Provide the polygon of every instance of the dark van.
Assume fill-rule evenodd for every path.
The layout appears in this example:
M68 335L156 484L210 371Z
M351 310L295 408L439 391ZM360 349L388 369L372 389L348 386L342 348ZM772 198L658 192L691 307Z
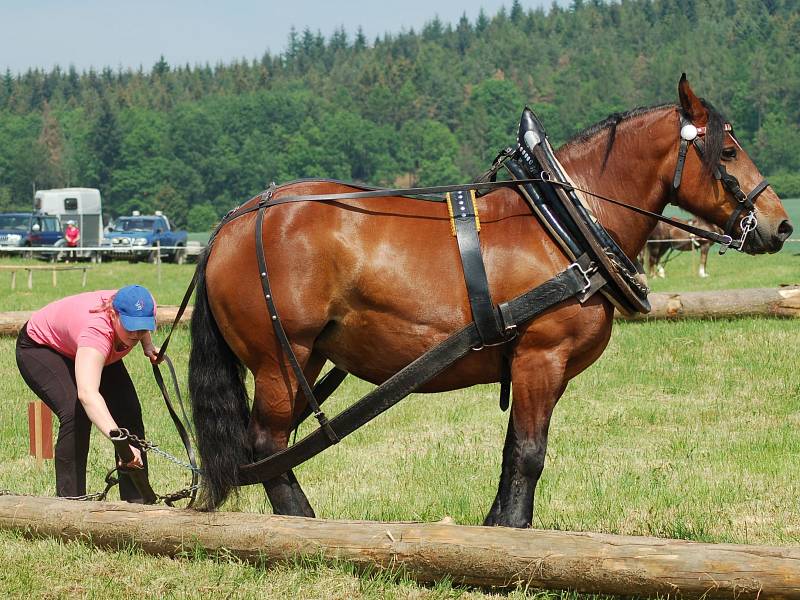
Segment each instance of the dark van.
M31 247L54 246L63 238L63 234L59 218L54 215L46 215L16 212L0 213L0 247L17 247L22 248Z

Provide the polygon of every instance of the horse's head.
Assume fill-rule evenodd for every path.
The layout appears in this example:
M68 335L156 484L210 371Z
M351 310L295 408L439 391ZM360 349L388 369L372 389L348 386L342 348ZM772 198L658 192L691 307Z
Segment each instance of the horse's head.
M710 104L695 95L684 74L679 82L680 112L680 143L675 174L672 183L675 202L683 208L721 227L734 241L732 246L751 254L778 252L792 233L793 228L779 198L765 180L734 136L731 127Z

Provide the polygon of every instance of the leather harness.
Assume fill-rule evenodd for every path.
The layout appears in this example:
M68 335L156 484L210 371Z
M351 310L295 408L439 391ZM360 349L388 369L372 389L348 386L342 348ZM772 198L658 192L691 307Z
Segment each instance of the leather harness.
M295 428L313 413L321 426L292 446L256 462L239 467L238 479L240 486L272 480L336 443L416 390L474 349L506 344L516 337L518 328L547 309L575 296L582 303L600 289L628 311L647 311L646 290L630 286L637 268L588 212L574 191L581 191L677 226L680 228L728 246L735 244L729 234L721 236L573 186L557 161L541 124L527 107L521 124L517 149L509 148L499 154L491 169L474 184L390 190L360 186L360 191L336 194L273 197L277 189L274 183L258 197L258 203L245 208L235 207L223 219L212 234L206 252L210 252L216 235L226 223L250 212L256 212L255 238L258 269L266 307L284 358L287 359L308 407L296 417ZM264 214L267 209L287 202L328 201L401 195L419 200L446 202L456 237L473 321L441 342L332 419L328 419L320 407L348 374L335 367L311 387L293 350L276 308L269 279L263 243ZM574 262L547 282L495 307L480 250L479 220L474 199L475 191L514 185ZM741 251L747 231L744 231L744 220L754 217L754 198L768 186L764 180L746 197L733 176L726 173L721 164L716 171L726 187L740 202L740 209L729 221L733 223L742 210L751 210L743 221L743 235L737 247ZM511 380L507 353L504 358L501 378L501 408L508 408ZM673 186L679 186L689 140L682 138ZM183 312L196 282L196 272L176 317L176 324ZM496 171L505 166L514 180L494 182ZM702 144L692 142L702 155ZM432 194L447 193L446 197L431 197ZM171 332L161 349L164 354Z
M461 262L473 319L481 339L481 347L504 344L515 336L516 323L511 322L503 325L508 316L494 310L484 263L480 250L478 214L475 205L474 190L458 190L447 194L448 209L453 223L453 232L457 239Z

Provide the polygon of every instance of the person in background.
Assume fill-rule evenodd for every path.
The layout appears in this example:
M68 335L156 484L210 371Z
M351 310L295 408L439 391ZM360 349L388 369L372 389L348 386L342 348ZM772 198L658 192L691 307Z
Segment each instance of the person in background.
M135 388L122 360L139 342L144 353L155 365L158 352L151 339L151 333L156 327L156 302L148 290L140 285L131 285L117 290L103 290L78 294L55 301L35 312L21 330L16 343L16 359L21 375L29 387L56 415L60 424L55 450L56 494L62 498L86 495L86 470L92 422L107 439L111 430L124 427L137 437L144 438L144 428L139 400ZM141 495L125 472L120 475L120 498L131 502L142 502ZM123 465L117 456L117 465L129 468L147 469L146 458L137 447L131 446L135 460Z
M73 248L77 246L80 239L80 231L73 220L69 220L65 229L64 235L67 247Z
M71 248L77 247L80 239L80 230L76 225L74 220L69 220L64 231L64 235L65 243L66 247Z

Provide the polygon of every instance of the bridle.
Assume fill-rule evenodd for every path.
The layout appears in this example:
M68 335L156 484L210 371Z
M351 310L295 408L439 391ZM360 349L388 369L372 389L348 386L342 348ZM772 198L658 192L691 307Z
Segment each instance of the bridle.
M731 214L724 228L724 235L731 240L728 244L721 244L720 254L724 254L729 247L742 252L748 234L757 228L755 200L770 185L764 178L747 195L742 191L739 181L734 175L728 173L724 165L720 163L714 168L713 175L736 200L737 205ZM707 128L696 126L682 114L680 114L680 145L675 173L673 179L673 191L677 191L680 185L689 143L691 142L701 159L704 155L705 145L702 139L706 135ZM746 210L747 214L738 222L741 229L741 237L737 240L733 240L733 231L739 217ZM729 133L735 144L741 149L740 145L732 133L732 127L730 123L723 123L723 130Z

